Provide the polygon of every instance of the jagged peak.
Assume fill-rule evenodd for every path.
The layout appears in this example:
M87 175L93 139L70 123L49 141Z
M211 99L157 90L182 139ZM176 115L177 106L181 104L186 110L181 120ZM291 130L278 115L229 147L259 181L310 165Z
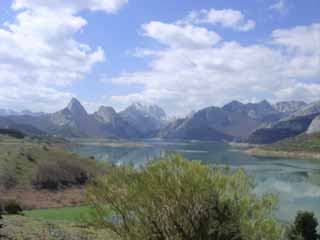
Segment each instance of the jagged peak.
M100 106L97 112L95 113L110 114L116 114L116 112L114 108L110 106Z
M157 118L161 118L165 119L166 118L166 114L164 110L160 107L157 105L144 102L134 102L124 111L128 111L132 110L140 112L144 114L147 114L156 116Z
M86 115L87 113L85 109L82 105L79 100L74 97L70 100L70 101L68 105L67 104L67 108L71 113L76 114L84 114Z

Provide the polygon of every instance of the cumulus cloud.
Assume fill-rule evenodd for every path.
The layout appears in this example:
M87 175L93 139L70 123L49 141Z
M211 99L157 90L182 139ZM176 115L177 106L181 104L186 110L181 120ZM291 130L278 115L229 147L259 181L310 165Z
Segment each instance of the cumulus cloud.
M19 90L21 98L28 97L25 102L41 98L44 102L42 110L48 110L50 104L47 104L50 99L54 105L60 105L56 101L64 102L61 97L71 97L70 93L58 91L56 87L69 85L78 80L83 79L96 63L103 62L105 57L104 50L100 47L92 48L88 45L77 41L73 36L87 25L87 21L83 18L77 15L78 11L87 9L90 10L101 10L109 13L117 11L127 1L121 0L109 0L101 1L89 0L73 1L51 0L46 1L34 0L17 0L12 3L12 8L18 12L13 23L5 23L3 28L0 28L0 86L2 93L2 99L0 107L6 107L6 102L3 96L7 96L8 101L12 102L11 106L16 106L20 103L17 98L11 98L5 91L14 91ZM43 100L47 94L47 101ZM14 99L16 99L16 104L14 104ZM24 105L28 107L33 105Z
M296 99L310 101L318 99L320 95L320 71L319 56L315 45L304 47L293 39L303 39L309 40L305 43L313 43L314 35L320 35L316 24L289 29L278 29L273 32L269 40L274 45L264 44L243 45L237 42L223 42L218 45L209 46L201 48L179 48L171 44L172 39L168 38L167 47L161 50L142 50L138 56L142 57L146 55L153 57L148 71L126 73L112 80L117 84L137 84L145 86L143 91L125 95L111 97L110 101L115 104L125 105L133 101L146 101L166 106L170 114L185 114L191 110L213 105L221 105L234 99L245 101L268 99L275 100L283 100ZM154 38L161 42L161 39Z
M299 26L289 29L277 29L272 32L273 43L277 44L282 45L288 48L311 53L315 53L319 54L320 48L320 23L315 23L309 26Z
M168 24L160 22L154 21L143 25L142 27L144 31L144 35L155 39L164 44L174 48L202 48L209 47L215 44L220 41L221 37L217 33L210 31L205 28L196 27L191 25L181 26L174 24Z
M21 9L25 8L30 9L36 9L45 8L53 10L68 10L73 12L77 12L82 10L86 10L86 9L94 11L104 11L108 13L112 13L117 11L124 5L129 1L127 0L78 0L74 1L60 0L44 0L46 1L40 0L15 0L13 4L13 9Z
M177 22L183 24L193 24L197 25L202 24L221 25L222 27L229 28L239 31L248 31L254 29L256 25L255 21L251 20L247 20L243 13L238 10L228 9L219 10L213 9L208 10L204 9L199 11L193 11L184 19Z

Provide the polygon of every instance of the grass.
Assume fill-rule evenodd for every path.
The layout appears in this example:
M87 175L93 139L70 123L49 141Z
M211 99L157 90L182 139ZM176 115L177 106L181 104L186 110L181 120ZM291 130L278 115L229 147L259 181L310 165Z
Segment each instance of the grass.
M273 144L268 145L264 145L251 149L247 150L247 154L248 153L255 156L262 157L286 158L302 159L313 160L320 160L320 134L310 134L312 135L303 134L298 136L291 138L286 139Z
M22 186L31 186L35 176L39 167L45 164L51 164L52 167L61 164L58 162L66 163L70 166L75 166L78 168L84 169L91 175L95 175L103 170L104 166L100 163L94 160L78 156L78 155L67 151L60 146L57 146L48 140L47 141L31 139L27 138L23 139L18 139L6 136L0 134L0 185L8 185L9 187Z
M108 231L101 229L96 229L73 222L69 222L49 221L25 216L11 215L5 215L3 220L4 226L1 232L5 236L4 239L17 240L43 239L50 240L93 240L119 240L113 235Z
M74 207L56 208L46 209L28 210L23 212L25 216L30 217L37 219L39 219L51 221L63 221L76 222L80 222L84 219L83 218L89 215L92 213L92 209L90 207L86 206L82 206L78 207Z
M320 153L320 134L314 134L310 135L304 134L299 136L280 141L274 144L264 146L263 149L268 150L276 151L293 152L303 152L316 153Z

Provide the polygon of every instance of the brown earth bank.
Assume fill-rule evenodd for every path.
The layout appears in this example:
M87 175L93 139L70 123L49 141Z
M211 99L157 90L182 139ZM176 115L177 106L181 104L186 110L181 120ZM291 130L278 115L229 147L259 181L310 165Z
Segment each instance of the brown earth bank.
M42 190L37 190L29 188L18 188L7 190L0 190L0 201L15 200L25 209L37 209L52 208L69 207L81 205L85 202L85 194L84 187L74 187L61 190L56 191Z

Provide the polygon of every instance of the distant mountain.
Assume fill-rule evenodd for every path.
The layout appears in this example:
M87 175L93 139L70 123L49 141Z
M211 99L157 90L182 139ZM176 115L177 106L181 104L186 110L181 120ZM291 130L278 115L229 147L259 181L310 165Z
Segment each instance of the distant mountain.
M320 133L320 115L318 116L314 119L313 120L309 127L308 126L307 134L309 134Z
M154 133L158 131L166 125L166 114L163 109L158 106L139 103L134 103L123 111L119 113L120 117L127 122L137 130L142 137L151 137Z
M265 118L270 118L271 120L270 116L280 116L279 112L275 110L271 104L265 100L258 103L250 103L244 104L240 102L236 101L233 101L225 105L222 109L228 112L238 113L242 113L245 114L252 119L263 121L264 121Z
M11 120L6 117L0 117L0 129L4 129L17 130L27 135L33 136L34 135L45 135L46 133L37 128L36 128L31 125L26 124L22 123L17 123Z
M301 101L282 101L284 102L280 102L276 103L273 105L274 109L278 111L289 115L294 113L301 109L303 107L307 105L305 102Z
M23 115L34 116L40 116L45 114L42 112L34 112L27 110L20 111L16 111L8 109L0 109L0 116L19 116Z
M248 141L251 143L265 144L272 143L279 141L286 138L293 137L306 132L310 126L312 122L320 113L320 101L317 101L310 104L304 105L298 110L294 112L288 116L273 124L269 126L264 128L260 128L255 131L249 136Z
M291 119L292 118L299 116L305 116L320 113L320 101L315 101L317 102L313 102L304 106L297 111L290 115Z
M77 99L73 98L67 106L63 109L54 113L48 114L17 114L0 118L0 128L11 128L19 130L25 133L32 133L47 134L62 137L125 138L138 138L157 137L170 139L207 140L214 140L218 141L231 140L239 140L248 139L249 142L256 143L271 143L285 138L294 136L309 131L314 131L312 126L318 126L316 122L310 126L311 122L320 114L320 101L305 105L303 102L283 102L272 105L266 101L245 104L238 101L233 101L221 107L210 107L197 111L193 112L184 118L176 119L170 122L167 119L165 111L158 106L139 103L134 103L124 110L118 113L111 107L101 106L94 114L89 114Z
M146 107L140 104L135 104L136 108L130 107L126 111L119 114L113 108L104 106L100 107L98 111L92 114L88 114L85 109L77 99L73 98L70 102L67 107L54 113L37 116L23 115L9 116L10 120L15 123L20 124L22 123L27 124L53 135L64 137L93 137L130 138L138 138L150 135L152 133L162 127L164 123L165 114L163 110L155 106Z
M158 136L166 138L208 140L226 140L242 138L247 136L262 124L266 122L273 122L279 120L283 114L277 112L266 100L259 103L252 103L246 104L236 101L232 101L221 108L215 107L209 107L201 110L184 119L180 119L170 123L170 124L159 132Z
M312 114L314 115L300 116L296 117L285 120L280 121L270 127L264 128L260 128L253 132L248 138L248 143L263 144L268 144L276 142L289 137L294 137L307 131L308 128L313 120L318 114Z
M103 125L103 132L106 132L116 137L116 136L122 138L136 138L140 137L138 130L137 130L126 121L123 119L121 117L112 107L109 107L101 106L98 111L93 114L93 117L99 122Z

